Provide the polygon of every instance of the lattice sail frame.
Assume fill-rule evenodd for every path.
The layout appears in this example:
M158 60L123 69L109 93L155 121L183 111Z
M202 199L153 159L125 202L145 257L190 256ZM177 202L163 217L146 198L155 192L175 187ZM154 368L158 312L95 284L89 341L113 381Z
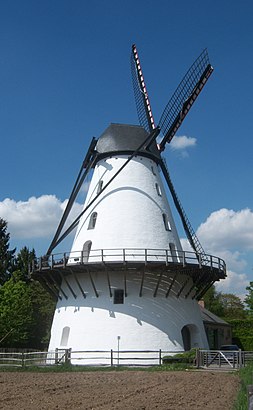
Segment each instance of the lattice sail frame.
M131 61L131 67L133 87L136 105L137 111L138 116L140 125L149 133L154 129L155 129L155 125L150 103L145 82L138 55L137 50L135 45L132 46Z
M207 49L204 50L192 65L185 75L174 93L165 108L158 124L164 136L164 137L160 144L161 152L164 148L166 143L169 143L180 126L183 120L188 112L213 71L213 67L210 65Z

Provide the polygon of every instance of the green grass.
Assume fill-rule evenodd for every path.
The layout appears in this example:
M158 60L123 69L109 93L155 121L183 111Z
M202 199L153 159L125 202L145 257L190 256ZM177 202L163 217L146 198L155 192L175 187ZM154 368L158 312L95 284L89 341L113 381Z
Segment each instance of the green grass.
M184 363L174 363L166 365L142 367L130 366L129 367L123 366L103 366L99 367L95 366L86 366L66 364L57 365L41 366L14 367L0 367L0 372L44 372L54 373L69 372L91 372L102 371L106 372L115 371L147 371L151 372L156 371L181 371L191 369L191 365Z
M239 371L240 381L240 389L233 410L247 410L248 408L247 385L253 384L253 363L251 363L244 368Z

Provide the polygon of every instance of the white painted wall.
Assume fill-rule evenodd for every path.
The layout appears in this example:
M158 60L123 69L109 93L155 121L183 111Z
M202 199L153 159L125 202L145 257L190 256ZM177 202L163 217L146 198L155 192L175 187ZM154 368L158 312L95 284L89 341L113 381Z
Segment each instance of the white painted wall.
M84 243L88 240L92 241L92 250L99 249L132 248L169 249L169 243L174 243L176 248L181 250L181 246L162 182L156 163L147 157L136 157L128 163L124 169L106 189L81 219L77 230L71 252L81 252ZM85 206L96 196L97 189L100 179L105 185L123 164L127 160L127 156L114 157L100 161L96 166L86 199ZM97 212L97 217L95 229L87 229L92 212ZM162 214L167 214L172 231L166 231L164 225ZM156 183L161 191L161 196L157 194Z
M72 350L104 350L117 349L118 337L120 335L120 350L155 350L180 351L184 350L181 330L186 325L194 325L197 331L192 334L192 347L198 347L207 348L208 346L198 304L190 297L186 299L182 297L177 298L176 294L180 285L178 280L168 298L164 297L168 288L168 274L164 274L164 279L160 286L156 297L153 297L157 276L152 274L145 276L142 298L139 295L141 273L127 274L127 295L124 299L124 304L114 304L109 292L108 284L104 271L93 275L94 282L98 291L99 297L95 296L88 274L82 274L78 276L80 282L86 294L86 298L83 298L73 277L68 277L69 282L77 295L76 300L63 282L63 290L68 296L68 300L64 300L58 302L53 321L52 333L49 350L57 348L72 348ZM122 272L114 272L110 276L111 288L124 289L124 278ZM62 333L65 326L70 328L68 341L61 346ZM190 289L191 283L187 285ZM182 277L182 281L186 278Z
M118 336L120 336L120 349L180 351L184 349L181 331L186 324L197 331L192 332L192 347L208 347L207 341L197 302L189 297L175 297L180 286L185 281L185 277L179 277L168 298L165 297L170 281L165 278L161 283L156 297L152 296L159 273L155 275L151 273L145 277L142 297L139 296L141 273L127 274L127 296L122 304L114 304L109 292L105 271L92 274L100 297L96 297L87 273L77 273L87 298L83 297L73 277L69 275L68 280L77 295L76 300L71 294L65 283L61 284L69 299L63 298L57 305L52 326L49 350L57 348L72 348L72 350L103 350L118 349ZM78 263L80 254L86 241L92 241L91 253L98 249L120 249L127 248L156 249L169 249L169 244L173 243L178 251L182 250L178 235L156 163L149 158L138 156L133 159L102 194L84 215L80 221L73 244L69 264ZM122 155L101 160L96 166L86 199L85 206L94 198L100 181L105 185L126 160L127 156ZM124 289L122 272L110 273L111 287ZM97 212L95 229L87 229L92 212ZM69 337L61 345L62 334L64 327L69 327ZM171 230L166 230L162 215L167 214ZM133 257L143 260L143 253L132 250ZM120 260L114 254L110 260ZM156 183L161 191L161 196L157 192Z

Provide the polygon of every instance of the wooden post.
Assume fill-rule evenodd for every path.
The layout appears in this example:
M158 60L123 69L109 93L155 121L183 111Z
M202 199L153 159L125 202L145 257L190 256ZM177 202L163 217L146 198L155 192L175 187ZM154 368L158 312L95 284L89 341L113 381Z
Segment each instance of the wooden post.
M56 348L55 351L55 364L58 364L58 348Z
M113 367L113 349L111 349L111 367Z
M162 363L162 360L161 349L159 349L159 367Z
M21 364L22 368L25 367L25 358L24 357L25 353L23 352L22 351L21 361L22 359Z
M253 410L253 385L249 385L247 386L248 398L248 410Z

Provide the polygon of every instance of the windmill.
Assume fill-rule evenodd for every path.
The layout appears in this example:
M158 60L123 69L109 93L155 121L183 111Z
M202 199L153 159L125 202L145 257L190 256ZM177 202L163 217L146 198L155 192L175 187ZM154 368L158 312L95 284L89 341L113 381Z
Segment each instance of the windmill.
M207 341L197 302L213 283L226 277L226 266L222 259L205 253L193 229L179 200L170 177L168 169L161 155L170 142L213 71L209 61L207 50L203 51L190 68L167 104L157 126L155 124L136 46L132 45L131 66L134 93L140 125L110 124L98 139L93 137L73 188L66 208L46 256L38 259L33 268L33 276L38 279L57 301L51 332L50 350L57 348L71 348L75 350L106 350L119 348L127 350L155 350L160 349L168 351L188 350L192 347L208 347ZM163 180L168 186L173 200L193 251L183 251L164 187ZM83 209L79 216L65 229L66 222L77 195L91 172L92 176ZM54 250L75 228L76 232L71 251L63 254L53 254ZM158 145L157 138L161 132L162 136Z

